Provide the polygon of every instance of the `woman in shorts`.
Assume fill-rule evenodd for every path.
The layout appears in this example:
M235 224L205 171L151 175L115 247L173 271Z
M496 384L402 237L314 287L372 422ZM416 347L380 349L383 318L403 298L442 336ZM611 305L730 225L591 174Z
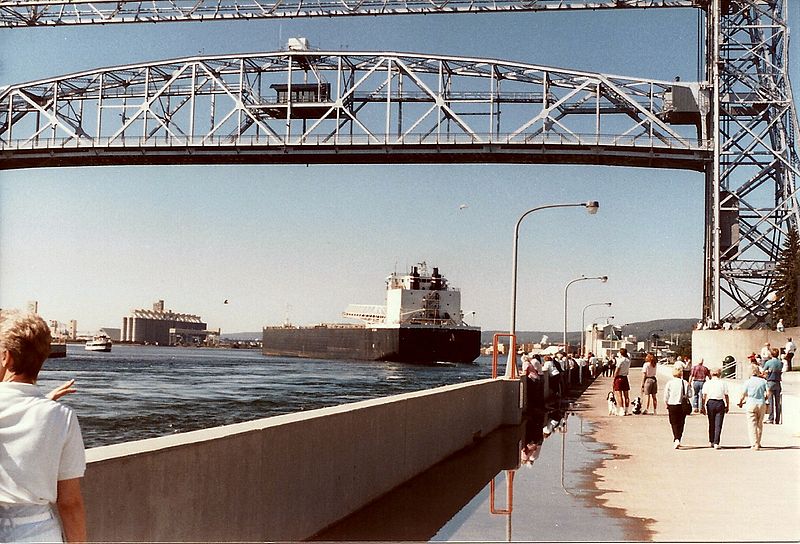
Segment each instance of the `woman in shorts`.
M613 375L613 389L618 408L619 415L629 415L629 407L630 403L629 394L630 387L628 379L628 375L631 363L625 348L621 348L619 354L616 358L616 364Z
M646 400L646 405L642 414L647 414L650 407L651 399L653 407L652 410L653 415L657 415L657 381L656 376L657 372L656 361L653 354L648 353L645 358L645 362L642 368L643 379L641 389L642 393Z

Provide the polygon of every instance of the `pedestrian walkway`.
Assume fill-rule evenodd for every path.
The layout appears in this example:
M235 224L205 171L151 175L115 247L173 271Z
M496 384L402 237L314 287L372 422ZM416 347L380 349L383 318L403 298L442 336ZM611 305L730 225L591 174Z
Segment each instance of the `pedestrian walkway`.
M607 506L624 510L627 516L640 518L657 541L800 541L800 412L797 399L800 392L800 372L789 373L784 386L784 425L765 425L761 451L750 450L744 411L737 407L739 384L732 382L731 411L725 418L719 451L708 446L708 421L705 415L695 414L688 417L681 449L673 449L671 431L665 408L662 404L664 385L670 369L665 367L659 371L659 415L609 416L606 397L611 388L611 379L601 377L591 384L577 402L576 411L596 424L595 439L608 445L613 456L593 472L600 499ZM632 397L639 396L640 377L633 368L631 373Z

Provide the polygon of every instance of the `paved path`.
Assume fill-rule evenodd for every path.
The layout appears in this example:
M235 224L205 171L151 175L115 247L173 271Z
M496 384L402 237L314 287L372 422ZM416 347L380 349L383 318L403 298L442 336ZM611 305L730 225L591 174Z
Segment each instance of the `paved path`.
M785 425L765 425L761 451L753 451L749 447L744 411L736 407L738 392L732 396L732 411L725 416L720 450L708 447L707 418L700 414L688 416L682 449L673 450L671 431L665 409L660 405L658 415L608 416L606 396L611 389L611 378L598 378L577 401L576 412L596 423L595 440L609 444L614 455L594 471L600 500L607 506L622 509L630 516L641 518L655 541L800 541L800 394L800 372L789 373L784 385ZM640 383L639 369L632 369L633 396L637 396ZM659 388L663 387L670 370L665 367L659 371ZM739 391L739 383L730 381L732 387ZM658 396L662 402L662 388Z

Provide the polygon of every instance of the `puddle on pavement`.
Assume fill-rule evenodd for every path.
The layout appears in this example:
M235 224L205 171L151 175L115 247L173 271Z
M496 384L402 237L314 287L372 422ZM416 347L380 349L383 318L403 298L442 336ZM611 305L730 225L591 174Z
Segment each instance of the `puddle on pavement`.
M592 482L591 472L600 460L611 458L605 445L596 443L589 435L592 426L578 415L552 411L534 413L520 426L503 428L492 433L475 445L460 452L317 535L311 540L330 541L551 541L581 540L600 541L641 540L647 536L642 520L624 517L619 511L602 507Z

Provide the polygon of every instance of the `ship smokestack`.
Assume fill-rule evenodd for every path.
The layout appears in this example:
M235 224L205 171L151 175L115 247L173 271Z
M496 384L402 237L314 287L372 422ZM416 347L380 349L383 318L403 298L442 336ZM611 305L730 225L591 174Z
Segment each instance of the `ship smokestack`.
M433 272L431 278L431 290L441 290L442 287L441 282L441 277L438 271L438 267L434 267Z
M419 275L418 268L415 266L412 268L410 289L414 290L418 290L420 287Z

